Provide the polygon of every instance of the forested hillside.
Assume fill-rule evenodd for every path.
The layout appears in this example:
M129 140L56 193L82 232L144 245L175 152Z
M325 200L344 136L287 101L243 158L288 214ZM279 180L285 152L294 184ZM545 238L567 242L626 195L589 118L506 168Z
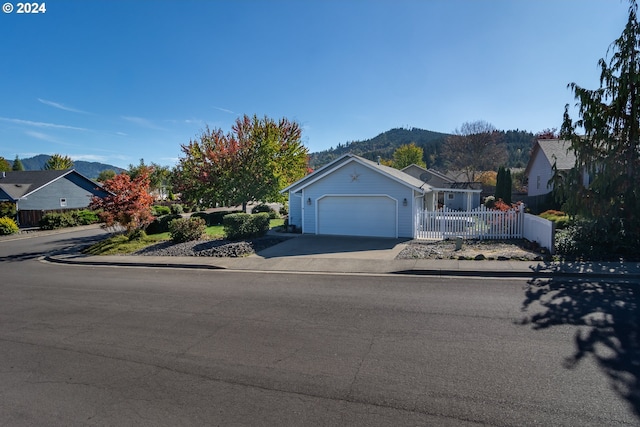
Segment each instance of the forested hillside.
M424 153L424 160L428 168L433 168L444 171L448 168L443 159L442 150L446 149L445 142L448 134L436 132L415 128L408 129L402 128L396 128L382 133L375 137L364 141L356 141L339 144L334 148L310 154L310 168L316 169L328 163L346 153L352 153L375 161L379 155L383 159L391 159L395 150L400 146L414 142L418 146L422 148ZM517 130L499 131L500 137L500 143L508 153L508 162L505 166L509 168L522 168L526 167L535 138L534 134L530 132Z
M339 144L334 148L316 153L310 154L310 164L311 168L315 169L337 158L346 153L352 153L371 160L376 160L378 156L384 159L388 159L392 158L393 153L399 146L413 142L418 146L422 148L425 154L425 161L429 167L433 167L438 155L439 148L445 140L447 134L429 131L416 128L407 129L403 128L396 128L382 133L375 137L367 140L348 142L344 144Z
M79 173L88 178L93 179L97 178L100 173L105 170L114 170L117 174L125 170L112 165L96 162L78 161L74 161L74 169ZM20 159L25 171L42 170L51 156L42 154L30 158Z

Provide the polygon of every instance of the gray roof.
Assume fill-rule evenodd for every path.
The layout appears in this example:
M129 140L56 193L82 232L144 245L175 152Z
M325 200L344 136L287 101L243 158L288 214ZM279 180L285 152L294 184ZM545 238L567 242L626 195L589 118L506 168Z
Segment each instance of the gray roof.
M353 154L347 153L342 156L292 184L281 191L281 193L294 189L298 190L319 177L323 176L330 171L349 161L357 161L370 167L374 168L387 175L406 184L415 188L416 190L426 192L432 189L422 181L400 170L380 164Z
M576 158L575 153L571 148L571 141L555 139L550 139L548 140L538 140L539 148L542 154L544 154L552 165L555 163L558 170L567 170L572 168L575 166Z
M361 157L353 156L373 167L377 168L386 173L406 183L415 187L420 188L426 184L424 182L398 169L377 163Z
M14 200L16 200L38 189L43 187L49 183L60 178L73 171L71 168L66 170L53 170L31 171L12 171L0 173L0 188Z

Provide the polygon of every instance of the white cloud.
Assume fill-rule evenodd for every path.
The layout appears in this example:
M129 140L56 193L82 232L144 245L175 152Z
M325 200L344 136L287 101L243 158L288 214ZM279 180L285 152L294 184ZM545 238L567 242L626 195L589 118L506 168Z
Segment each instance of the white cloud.
M154 130L160 130L164 131L165 129L161 127L158 126L151 121L147 119L133 116L122 116L122 120L123 119L138 126Z
M66 111L78 113L87 114L85 111L80 110L70 107L63 105L63 104L52 101L46 100L39 98L38 97L38 101L46 105L59 109Z
M61 142L54 137L50 135L41 132L31 131L27 131L24 133L34 138L49 142L57 143Z
M215 107L215 105L213 108L226 113L233 114L239 114L231 110L219 107Z
M107 161L108 159L107 157L103 156L96 155L90 154L78 154L76 155L70 155L70 156L73 160L80 161L99 162L103 163Z
M18 124L36 127L46 128L65 129L74 130L87 131L88 129L77 127L44 122L38 122L26 120L10 118L0 117L0 121L3 121Z

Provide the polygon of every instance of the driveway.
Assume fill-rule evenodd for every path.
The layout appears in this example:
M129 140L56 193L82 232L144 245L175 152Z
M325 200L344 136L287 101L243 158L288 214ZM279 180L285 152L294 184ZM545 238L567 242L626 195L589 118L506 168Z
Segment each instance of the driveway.
M400 239L371 237L318 235L304 234L292 238L284 242L266 249L253 256L267 259L271 258L290 257L337 258L392 260L402 251L410 239L404 238Z

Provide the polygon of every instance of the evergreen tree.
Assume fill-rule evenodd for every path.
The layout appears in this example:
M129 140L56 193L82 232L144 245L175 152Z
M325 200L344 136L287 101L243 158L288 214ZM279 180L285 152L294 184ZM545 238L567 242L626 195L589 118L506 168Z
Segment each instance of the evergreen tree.
M16 156L12 166L12 171L24 171L24 167L21 161L17 155Z
M510 169L505 169L504 174L504 186L503 191L504 195L503 200L506 203L510 205L512 202L512 180L511 173Z
M2 171L6 172L11 171L11 166L9 162L5 159L2 157L0 157L0 171Z
M553 180L557 199L567 201L564 208L570 213L589 220L592 230L600 230L605 236L614 236L610 243L620 248L637 248L640 243L640 156L640 27L637 17L637 4L635 0L631 0L628 12L628 21L620 37L611 44L607 53L608 59L600 59L598 63L600 70L600 88L595 90L586 89L575 83L568 84L576 98L580 118L575 122L569 117L568 104L565 108L561 137L571 142L571 147L576 155L576 163L573 170L565 174L555 171ZM586 171L590 178L586 186L582 176Z
M70 157L57 154L53 154L49 159L44 166L44 170L64 170L73 168L73 162Z

